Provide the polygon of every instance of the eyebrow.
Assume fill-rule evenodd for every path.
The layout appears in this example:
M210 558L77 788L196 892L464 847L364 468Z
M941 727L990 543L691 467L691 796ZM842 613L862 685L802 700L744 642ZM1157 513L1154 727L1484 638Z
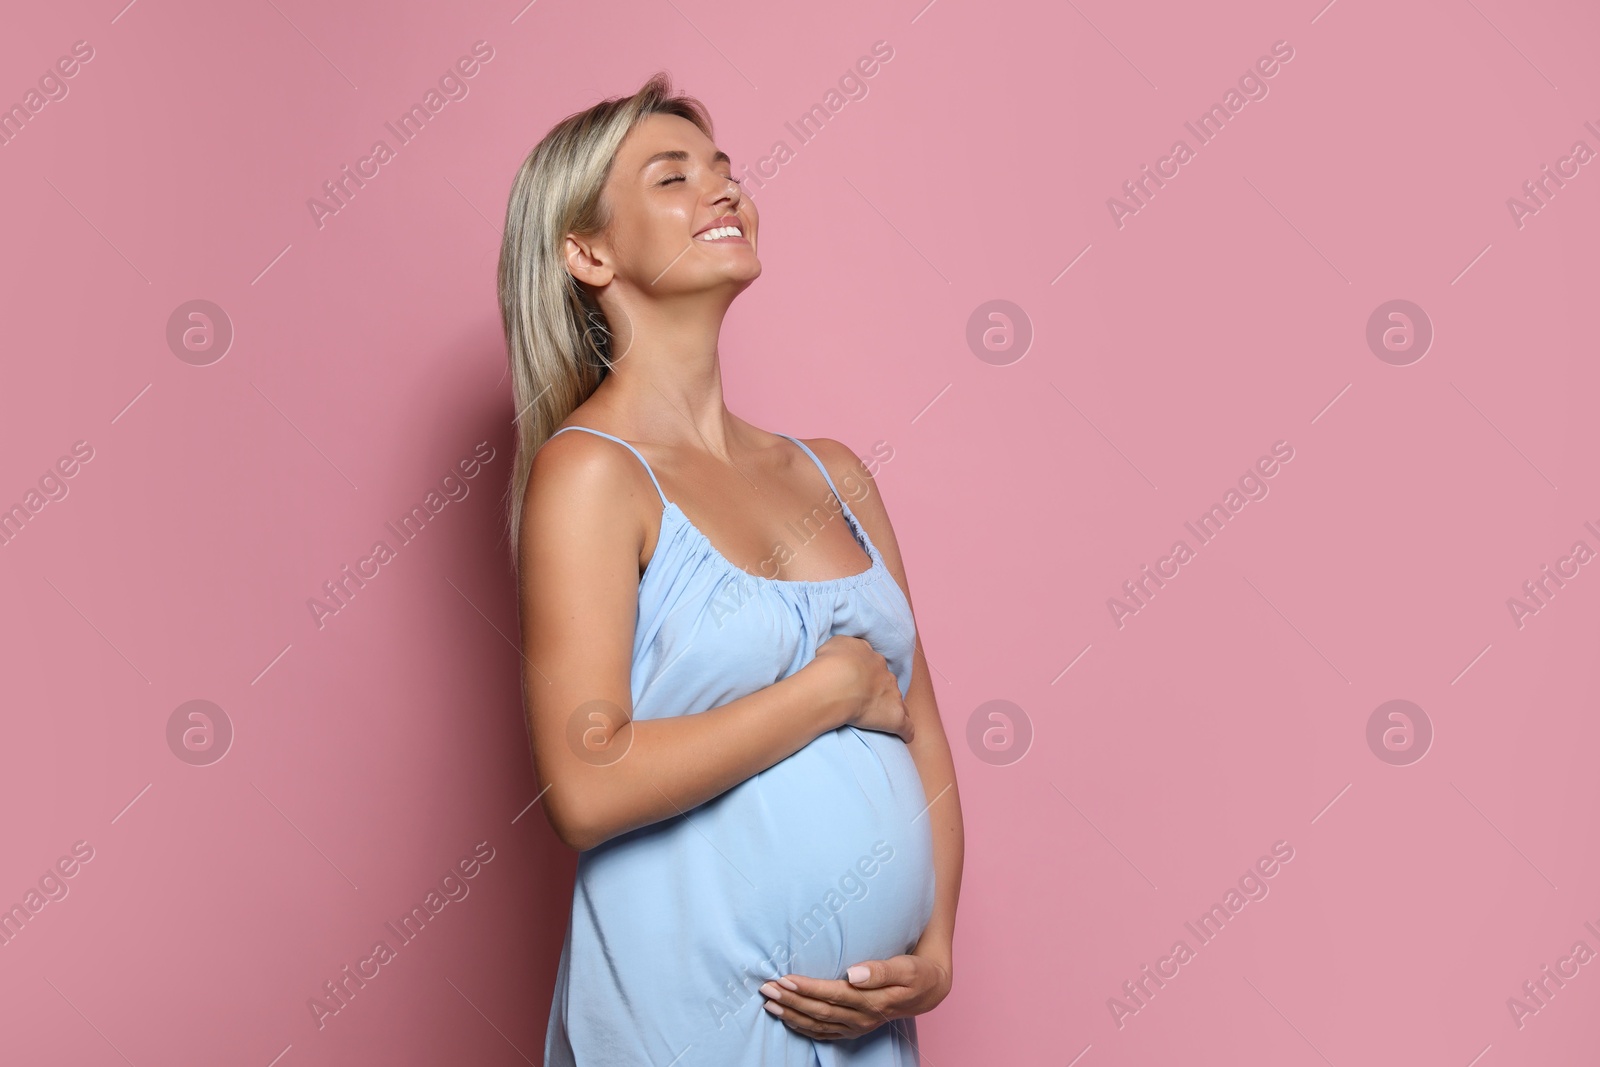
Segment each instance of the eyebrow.
M689 153L683 150L666 150L655 154L648 158L640 168L641 172L656 162L669 160L680 162L688 162L690 158ZM731 164L731 159L727 153L719 150L713 155L712 160L713 165L724 162Z

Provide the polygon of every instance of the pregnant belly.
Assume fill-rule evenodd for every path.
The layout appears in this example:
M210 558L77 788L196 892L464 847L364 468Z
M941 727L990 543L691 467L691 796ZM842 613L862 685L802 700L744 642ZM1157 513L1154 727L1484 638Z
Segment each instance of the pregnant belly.
M934 894L931 829L920 776L905 744L895 735L844 727L820 736L786 759L685 814L617 837L580 856L568 948L570 990L562 1001L571 1026L613 1027L619 1013L652 1020L666 1063L691 1043L704 1063L736 1062L725 1042L782 1040L783 1027L761 1010L760 983L786 972L836 980L858 961L891 957L912 949L931 916Z
M838 979L855 962L902 954L915 945L932 912L934 885L930 823L920 776L904 742L894 735L845 727L818 737L804 748L740 786L750 795L737 798L747 812L733 816L755 835L741 844L762 855L760 889L742 940L764 960L780 944L789 956L781 971Z

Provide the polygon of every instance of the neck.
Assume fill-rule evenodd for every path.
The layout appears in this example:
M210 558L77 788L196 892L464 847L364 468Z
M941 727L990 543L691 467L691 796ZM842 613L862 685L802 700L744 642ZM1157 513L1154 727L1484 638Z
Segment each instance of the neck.
M709 306L703 298L694 302L632 301L629 307L605 310L613 327L612 366L595 394L607 411L642 437L668 445L683 444L727 457L730 417L724 402L718 345L721 326L728 305L723 300Z

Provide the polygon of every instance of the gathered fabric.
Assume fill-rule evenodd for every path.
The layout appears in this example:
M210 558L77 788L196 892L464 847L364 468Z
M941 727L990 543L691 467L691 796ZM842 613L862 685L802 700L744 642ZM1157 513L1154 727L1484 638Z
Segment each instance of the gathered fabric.
M933 913L934 874L928 802L910 750L897 735L845 726L824 733L787 758L695 808L581 851L546 1039L545 1067L729 1067L901 1067L918 1064L914 1018L892 1019L862 1038L813 1042L764 1010L759 985L786 973L838 980L856 962L900 955L913 949ZM648 471L663 504L660 535L640 581L630 684L634 718L640 721L707 711L771 685L803 668L832 635L866 639L886 660L904 696L910 685L916 637L911 609L900 587L812 449L785 433L815 463L870 564L866 570L831 580L791 581L751 575L727 560L667 497L641 453L621 437L572 425L628 447Z

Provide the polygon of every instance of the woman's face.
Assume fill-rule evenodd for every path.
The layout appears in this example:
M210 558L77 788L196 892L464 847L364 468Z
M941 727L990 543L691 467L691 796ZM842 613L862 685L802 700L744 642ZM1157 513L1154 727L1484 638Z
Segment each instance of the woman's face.
M654 297L731 288L730 298L759 276L761 268L756 252L758 217L754 204L732 179L731 162L694 123L675 115L654 114L639 122L623 140L603 191L612 222L604 233L589 239L568 236L567 268L582 281L601 288L620 280L624 288Z

